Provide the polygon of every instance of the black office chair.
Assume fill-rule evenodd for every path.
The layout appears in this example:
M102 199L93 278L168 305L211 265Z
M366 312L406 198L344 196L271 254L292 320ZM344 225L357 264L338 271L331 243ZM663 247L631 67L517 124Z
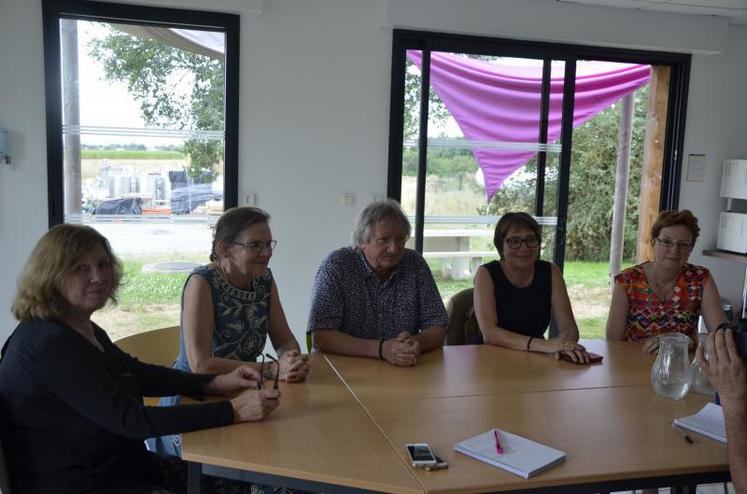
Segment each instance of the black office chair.
M449 300L446 307L449 318L449 321L444 341L444 345L483 344L482 338L474 311L473 302L473 288L468 288L453 295Z

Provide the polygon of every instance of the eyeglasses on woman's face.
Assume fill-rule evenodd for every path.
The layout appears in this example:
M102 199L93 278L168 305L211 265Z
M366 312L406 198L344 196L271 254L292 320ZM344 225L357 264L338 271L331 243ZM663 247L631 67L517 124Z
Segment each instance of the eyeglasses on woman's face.
M244 248L249 250L255 254L259 254L266 250L272 253L276 249L277 245L277 240L270 240L272 241L264 242L255 241L249 242L233 242L233 244L238 245Z
M526 247L531 249L536 248L539 244L539 239L534 235L530 235L523 238L517 236L513 236L505 239L505 244L511 249L516 250L520 248L523 243Z
M690 252L694 246L691 242L681 241L675 241L671 239L665 237L663 238L655 237L656 242L660 245L666 249L669 249L676 246L677 250L683 252Z

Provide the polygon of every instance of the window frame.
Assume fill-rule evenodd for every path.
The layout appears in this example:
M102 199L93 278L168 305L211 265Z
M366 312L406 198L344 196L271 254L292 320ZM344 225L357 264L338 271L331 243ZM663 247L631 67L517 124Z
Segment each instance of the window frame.
M567 215L573 128L572 119L575 89L575 61L586 59L614 62L635 63L670 67L670 75L659 210L678 209L679 199L691 58L689 54L517 40L479 36L396 29L393 33L390 102L389 148L387 182L387 197L401 200L406 57L406 50L413 49L423 51L421 98L418 175L414 233L416 250L422 253L423 237L425 175L427 159L427 127L428 113L430 52L437 51L562 61L566 62L566 81L563 102L563 116L558 187L558 223L555 241L555 262L562 268L565 255L565 226ZM547 113L542 111L540 126L546 125Z
M239 51L240 43L240 15L213 12L100 2L84 0L42 0L45 87L48 205L49 228L64 222L64 192L61 65L59 20L64 19L78 19L162 27L195 28L224 32L226 37L225 70L224 131L224 210L238 205Z

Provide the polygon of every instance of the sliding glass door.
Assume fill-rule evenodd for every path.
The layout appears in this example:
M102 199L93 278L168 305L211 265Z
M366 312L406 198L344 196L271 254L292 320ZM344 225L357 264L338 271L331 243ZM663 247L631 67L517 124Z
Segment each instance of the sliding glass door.
M471 287L471 278L480 264L498 256L492 243L494 225L503 213L522 210L535 216L543 230L541 257L564 267L567 260L572 262L565 275L577 281L571 289L574 307L584 308L584 290L606 287L609 271L644 254L645 243L637 240L637 227L664 207L676 207L679 171L676 148L681 145L684 99L690 58L678 55L620 51L395 30L393 56L388 195L400 200L415 225L411 246L422 253L430 265L445 300L461 289ZM609 296L604 289L588 318L590 335L601 336ZM652 109L649 97L652 74L660 76L654 92L666 102ZM644 162L663 178L641 185ZM656 140L659 153L649 153L644 161L643 148ZM667 124L649 132L651 114ZM638 109L629 118L621 119L623 103L629 116L631 104ZM616 170L626 165L629 172L616 182ZM618 232L627 221L627 234ZM636 206L620 209L619 203ZM644 195L656 201L638 200ZM612 254L622 259L612 263Z

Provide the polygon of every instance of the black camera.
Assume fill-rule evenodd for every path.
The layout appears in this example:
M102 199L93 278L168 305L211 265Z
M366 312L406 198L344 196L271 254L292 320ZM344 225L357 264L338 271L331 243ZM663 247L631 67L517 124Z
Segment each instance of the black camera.
M739 354L743 359L747 359L747 319L744 318L739 320L735 327L733 331Z

